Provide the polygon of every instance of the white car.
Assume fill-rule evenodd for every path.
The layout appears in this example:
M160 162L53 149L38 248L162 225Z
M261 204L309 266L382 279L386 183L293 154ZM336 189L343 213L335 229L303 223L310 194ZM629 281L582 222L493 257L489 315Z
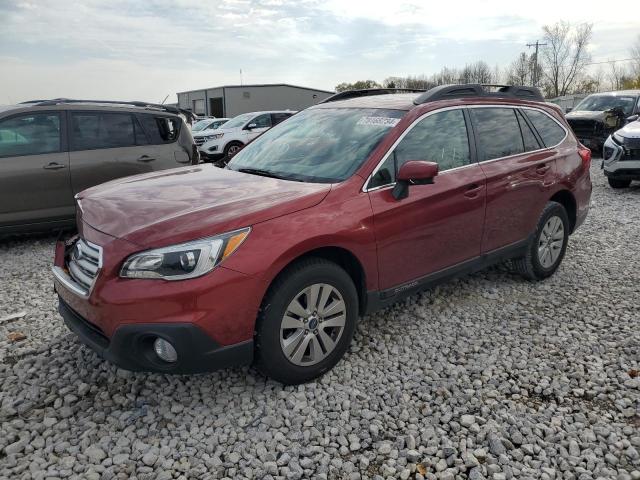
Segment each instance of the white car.
M272 111L252 112L239 115L225 123L222 128L216 130L207 136L207 140L199 146L200 155L202 160L209 161L219 164L225 164L245 145L265 131L295 114L295 111L286 110L284 111Z
M602 166L605 174L611 187L616 189L629 187L633 180L640 180L640 120L636 120L629 123L625 126L608 137L604 144Z
M194 124L192 130L192 134L194 138L195 144L199 147L207 141L213 138L214 131L218 129L225 124L231 119L228 118L217 118L211 119L203 120ZM200 122L207 122L204 124ZM196 126L198 127L196 130Z

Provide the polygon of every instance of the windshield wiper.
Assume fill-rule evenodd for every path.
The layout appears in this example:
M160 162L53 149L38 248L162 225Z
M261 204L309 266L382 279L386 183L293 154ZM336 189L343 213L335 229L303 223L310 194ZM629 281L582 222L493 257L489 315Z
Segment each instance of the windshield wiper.
M241 168L237 170L239 172L257 175L272 178L288 180L293 180L288 176L275 173L268 170L249 168Z

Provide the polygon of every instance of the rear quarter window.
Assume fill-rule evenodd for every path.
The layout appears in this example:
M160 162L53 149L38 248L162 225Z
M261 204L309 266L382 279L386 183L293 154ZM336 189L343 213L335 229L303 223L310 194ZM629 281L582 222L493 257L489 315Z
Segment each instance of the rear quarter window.
M178 139L181 123L177 117L172 117L147 114L141 114L139 117L141 123L151 143L154 144L173 143Z
M528 109L523 109L523 111L527 117L531 122L547 148L558 145L564 138L567 132L558 123L546 114L538 110Z

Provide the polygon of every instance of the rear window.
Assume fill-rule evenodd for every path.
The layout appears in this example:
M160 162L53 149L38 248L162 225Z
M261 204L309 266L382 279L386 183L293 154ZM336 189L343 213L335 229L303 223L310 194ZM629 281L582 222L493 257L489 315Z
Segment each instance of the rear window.
M94 112L73 112L71 124L71 144L73 150L87 150L111 148L126 147L136 145L136 138L133 118L131 114Z
M152 144L172 143L176 141L179 135L180 127L180 122L178 118L152 115L146 114L142 114L138 116L149 139Z
M519 124L516 117L516 111L512 108L471 108L470 112L475 128L480 150L478 156L480 161L485 161L504 157L525 152Z
M559 144L564 138L566 134L565 130L554 120L544 113L540 111L531 109L524 109L523 111L535 128L542 139L546 147L552 147Z

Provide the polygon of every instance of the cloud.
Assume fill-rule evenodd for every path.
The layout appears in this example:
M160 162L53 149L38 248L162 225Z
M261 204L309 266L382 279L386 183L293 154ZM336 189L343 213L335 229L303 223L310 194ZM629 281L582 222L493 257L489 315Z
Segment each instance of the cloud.
M619 2L615 10L601 3L585 9L582 4L544 0L531 9L514 8L513 1L501 0L458 3L454 10L447 2L332 0L217 0L213 2L189 0L150 0L143 2L119 0L58 0L53 4L35 0L18 2L0 0L0 53L4 73L0 77L0 102L55 95L130 98L155 101L177 91L238 82L241 67L246 83L287 82L328 89L341 82L367 78L381 80L390 75L433 73L445 65L460 66L482 58L490 64L507 65L529 42L541 37L541 26L562 19L596 21L592 55L598 60L625 54L624 40L636 36L638 21L631 16L619 14L623 10L633 11L634 3Z

